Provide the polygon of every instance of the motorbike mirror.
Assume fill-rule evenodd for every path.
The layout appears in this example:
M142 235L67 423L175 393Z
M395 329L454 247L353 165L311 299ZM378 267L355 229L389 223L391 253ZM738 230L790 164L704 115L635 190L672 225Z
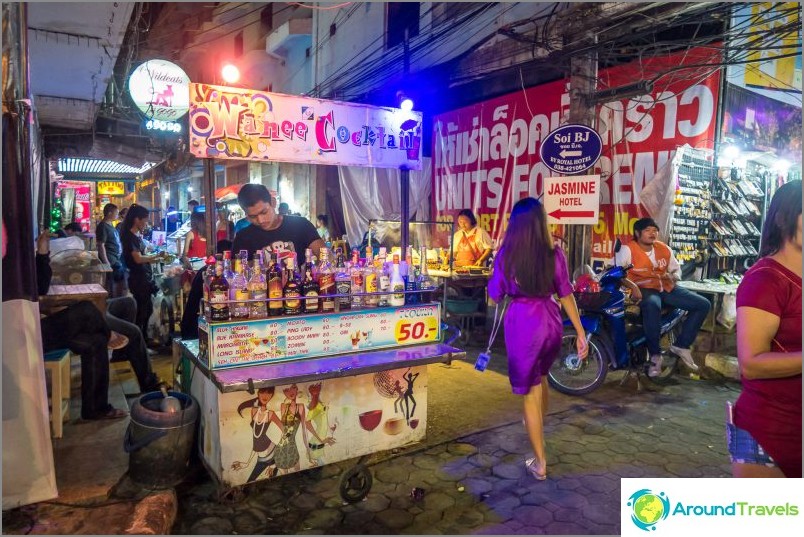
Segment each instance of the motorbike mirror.
M622 244L620 239L618 237L615 241L614 246L614 252L617 253L621 250Z

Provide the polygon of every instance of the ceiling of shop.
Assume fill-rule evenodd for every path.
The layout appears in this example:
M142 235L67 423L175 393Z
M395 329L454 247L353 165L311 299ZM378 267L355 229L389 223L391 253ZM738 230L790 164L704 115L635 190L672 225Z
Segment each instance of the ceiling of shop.
M135 4L131 2L85 3L78 2L50 3L29 2L27 14L31 89L40 125L76 129L92 129L116 62Z

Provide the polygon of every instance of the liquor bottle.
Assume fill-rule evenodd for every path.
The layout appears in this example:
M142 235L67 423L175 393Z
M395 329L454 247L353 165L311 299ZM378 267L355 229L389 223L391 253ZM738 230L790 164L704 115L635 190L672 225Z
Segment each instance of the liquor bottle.
M328 248L321 249L321 263L318 269L318 276L319 292L321 296L321 311L325 313L335 312L335 298L331 296L336 293L335 271L334 271L330 261Z
M314 278L317 274L317 267L315 267L315 263L313 254L311 248L305 248L305 264L304 268L300 267L300 270L306 270L307 267L311 267L313 269L312 271Z
M240 256L234 260L234 276L230 284L230 300L235 301L232 308L231 315L233 319L247 319L249 315L249 306L247 301L249 300L248 282L244 275L244 267L242 266Z
M385 271L385 265L387 261L387 247L380 247L378 255L375 259L374 266L379 271Z
M241 249L238 254L240 261L240 265L243 275L248 283L249 279L250 281L251 273L250 268L248 262L248 250Z
M379 291L378 276L374 267L373 257L371 249L367 249L365 265L363 271L365 290L366 293L375 293ZM379 302L379 295L364 296L364 303L366 307L373 308L377 307Z
M270 256L271 261L268 273L267 283L268 287L268 297L271 299L283 299L282 271L278 263L278 258L272 254ZM268 310L269 316L280 316L283 312L283 300L271 300L268 305Z
M211 280L209 285L210 299L210 321L228 321L230 316L228 301L229 299L229 288L228 283L223 275L223 262L216 262L215 275Z
M418 285L419 267L412 265L408 265L408 271L407 275L403 277L406 292L405 299L405 304L418 304L420 301L419 293L415 293L418 289Z
M292 256L286 259L287 265L286 273L287 275L286 283L283 290L284 304L284 315L297 315L302 312L300 275L298 273L296 267L296 258L294 253Z
M205 262L205 268L203 274L203 315L209 319L210 314L210 292L209 285L211 280L215 274L216 259L210 255Z
M387 307L389 304L389 298L390 282L389 269L384 262L378 270L379 291L384 294L379 295L378 304L379 307ZM382 255L382 248L381 253Z
M351 309L360 309L364 303L363 297L359 295L365 292L364 275L359 263L359 253L357 249L352 250L352 262L350 275L351 281L351 292L352 296Z
M231 281L234 275L232 269L232 252L228 250L223 252L223 275L227 282L231 284Z
M248 288L250 299L258 301L249 303L249 318L254 319L261 319L267 317L267 309L266 300L268 295L267 288L267 282L263 273L261 265L261 256L255 256L253 263L253 268L251 277L248 283Z
M399 255L393 255L393 265L390 280L390 289L393 293L389 300L390 306L403 306L405 303L405 296L404 292L405 288L405 284L400 272L399 259Z
M341 295L336 301L336 305L337 311L348 310L351 306L351 279L349 269L344 262L344 255L340 247L337 251L335 274L335 282L336 294Z
M306 298L303 302L303 312L307 314L316 313L320 312L320 296L319 285L313 276L311 265L307 265L305 269L305 274L301 288L301 295Z
M419 283L418 287L422 291L421 295L421 301L425 303L433 301L433 297L436 286L435 281L430 277L427 265L426 252L426 247L422 246L420 249L420 266Z

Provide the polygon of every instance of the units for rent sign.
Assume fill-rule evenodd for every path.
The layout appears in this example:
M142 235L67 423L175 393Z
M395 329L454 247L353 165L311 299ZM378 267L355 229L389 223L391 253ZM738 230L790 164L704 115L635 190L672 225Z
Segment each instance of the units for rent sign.
M548 217L548 223L555 224L596 224L598 219L600 196L600 175L592 176L552 177L545 179L544 207Z
M637 218L648 215L640 200L643 189L684 143L699 149L713 147L715 136L720 54L717 50L694 49L681 53L645 59L641 62L600 70L598 90L631 84L636 80L655 80L652 92L632 98L614 100L597 106L595 124L602 143L601 155L586 173L600 176L598 217L592 229L592 262L598 266L612 258L615 238L627 239ZM473 210L480 226L496 240L502 239L514 203L525 196L537 197L545 192L546 179L557 175L540 156L541 148L552 132L567 124L570 103L569 80L562 80L519 91L437 116L433 119L433 190L432 213L438 221L451 222L463 208ZM587 149L564 147L565 160L579 157L571 152ZM550 230L557 235L564 233L560 226L553 224ZM579 173L577 168L563 173Z
M330 101L243 89L191 83L190 90L189 142L192 154L200 158L232 159L409 169L421 169L422 116L419 112Z

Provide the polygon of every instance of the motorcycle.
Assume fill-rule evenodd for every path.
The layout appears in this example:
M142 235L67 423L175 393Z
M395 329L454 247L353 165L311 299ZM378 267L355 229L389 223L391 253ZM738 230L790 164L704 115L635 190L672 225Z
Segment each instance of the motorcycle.
M685 309L663 309L660 328L663 361L661 371L658 376L648 376L647 371L650 364L650 354L646 346L646 338L642 325L641 312L635 312L633 307L626 305L626 296L620 288L631 266L623 267L614 265L604 270L598 278L599 292L576 292L575 296L581 315L581 323L586 333L589 350L587 358L583 360L578 357L576 346L577 333L569 320L565 320L560 355L550 368L548 375L549 385L561 393L572 395L582 395L590 393L602 385L609 370L627 370L621 384L634 374L640 387L640 377L644 376L658 384L666 384L678 367L678 357L665 351L674 343L686 314ZM619 240L614 251L619 251Z

